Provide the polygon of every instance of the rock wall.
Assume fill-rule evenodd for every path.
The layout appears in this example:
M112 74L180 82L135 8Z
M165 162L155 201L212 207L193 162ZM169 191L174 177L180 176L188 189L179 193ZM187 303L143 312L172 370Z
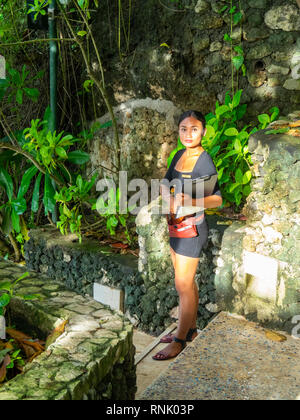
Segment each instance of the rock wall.
M142 210L137 222L137 230L139 234L140 255L138 259L131 255L116 255L108 254L109 247L103 248L95 241L84 239L79 245L77 235L70 235L62 236L59 231L50 226L46 226L41 229L30 230L29 235L31 239L24 244L26 265L29 269L34 270L64 283L66 287L81 294L93 296L93 284L96 283L124 290L124 308L125 314L134 325L147 332L158 335L178 317L178 297L174 284L174 273L169 252L169 240L166 222L161 216L153 215L151 220ZM206 249L203 251L196 279L199 289L198 328L204 328L217 311L214 281L215 259L220 249L220 244L224 229L213 222L209 232L209 238Z
M158 213L159 205L159 200L156 200L141 210L136 219L137 231L139 235L139 246L140 250L139 261L139 271L143 279L146 292L142 298L141 305L148 310L141 315L142 325L149 325L154 324L168 326L170 322L170 316L174 318L178 318L178 306L179 302L178 295L174 285L174 271L170 253L168 227L167 226L166 218ZM209 230L209 234L207 242L203 248L195 279L199 292L199 300L197 326L202 330L219 310L216 301L214 279L216 267L215 264L215 259L220 250L221 240L224 230L217 225L207 216Z
M291 333L293 326L293 317L300 314L300 267L299 263L300 247L300 182L300 138L285 134L265 134L271 127L253 134L249 140L249 149L254 166L251 169L253 176L251 183L252 192L248 197L243 212L247 217L247 222L244 226L239 222L234 222L226 231L223 237L221 251L217 263L218 267L215 280L218 304L221 308L239 313L264 324L279 327ZM290 120L299 119L300 111L290 115ZM280 120L275 123L280 125Z
M18 282L15 288L15 293L28 294L38 293L42 299L29 301L14 297L9 305L13 324L18 326L19 320L27 329L23 331L35 337L32 332L38 331L38 338L46 339L53 330L67 320L63 333L51 341L46 340L46 350L24 366L23 372L0 387L0 400L133 400L136 390L136 374L134 360L135 348L132 341L133 329L129 321L119 312L115 311L95 301L88 296L81 296L72 291L68 291L62 282L51 279L45 275L29 271L29 276ZM13 282L26 271L23 266L18 266L0 259L0 282Z
M230 44L224 40L225 33L230 34L230 19L228 13L217 13L221 8L229 3L225 1L191 0L165 1L149 0L145 2L132 0L129 45L128 52L122 35L120 53L118 47L118 15L117 4L102 2L99 10L92 23L98 46L103 57L111 99L115 105L123 103L133 98L146 98L171 100L179 109L198 109L204 113L213 111L216 100L223 102L227 90L231 90L231 57ZM242 101L248 104L248 113L243 118L257 122L256 116L274 106L278 106L283 115L291 112L300 101L300 39L299 35L300 19L300 10L296 0L243 0L239 2L234 0L232 4L238 8L240 3L243 21L233 27L233 46L239 45L243 47L247 72L245 78L240 71L238 81L239 87L244 89ZM129 10L127 1L122 1L122 9L127 28ZM97 104L101 104L102 100L98 97ZM238 77L234 74L235 84Z
M172 102L164 100L154 100L150 98L145 99L131 100L113 109L118 123L118 128L120 140L120 144L121 170L127 172L128 181L135 178L140 178L146 181L150 187L151 179L161 179L165 175L167 158L172 150L176 147L178 135L177 119L181 111L173 105ZM116 155L117 151L114 145L112 128L106 128L100 129L88 144L91 160L87 165L87 174L92 174L95 170L99 175L99 179L105 175L114 178L116 182L120 181L115 173L103 169L103 167L107 168L112 171L115 171ZM108 113L98 120L101 124L111 120Z

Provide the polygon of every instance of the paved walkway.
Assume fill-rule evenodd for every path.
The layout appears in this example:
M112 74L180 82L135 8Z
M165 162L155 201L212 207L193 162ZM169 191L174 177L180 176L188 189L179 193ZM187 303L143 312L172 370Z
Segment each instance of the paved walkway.
M139 397L140 400L278 400L300 400L300 339L296 339L286 334L287 340L282 342L275 341L267 337L265 329L240 317L235 317L223 311L208 325L160 375Z

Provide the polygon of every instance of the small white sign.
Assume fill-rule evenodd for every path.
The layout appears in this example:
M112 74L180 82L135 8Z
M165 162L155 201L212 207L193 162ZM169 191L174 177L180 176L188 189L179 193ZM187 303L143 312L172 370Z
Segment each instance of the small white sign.
M247 288L247 292L251 294L255 295L263 299L266 299L274 301L276 300L277 289L278 269L278 261L273 258L244 250L243 262L244 268L244 272L253 276L250 283Z
M5 63L5 59L4 57L0 55L0 79L4 79L6 78Z
M98 283L94 283L93 288L93 299L101 303L109 306L113 309L118 310L124 312L124 293L122 290L102 285Z

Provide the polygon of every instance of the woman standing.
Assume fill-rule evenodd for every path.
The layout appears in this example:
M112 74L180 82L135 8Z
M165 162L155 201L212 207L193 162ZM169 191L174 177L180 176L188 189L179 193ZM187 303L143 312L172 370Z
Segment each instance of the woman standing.
M201 251L208 238L208 229L204 212L196 214L197 222L195 236L186 238L170 237L170 250L175 273L175 286L179 296L179 321L177 330L175 335L167 334L160 342L170 343L152 358L158 360L166 360L177 356L183 349L188 341L192 341L197 335L197 329L196 325L199 297L195 277ZM164 178L169 182L176 179L182 181L186 179L194 179L206 175L217 174L216 168L210 156L201 145L201 141L206 132L204 115L197 111L188 111L179 116L179 133L180 139L185 148L176 153ZM161 191L163 199L170 199L170 212L175 214L178 207L182 204L196 206L203 208L213 208L221 206L222 198L217 181L212 195L202 198L195 198L183 193L178 193L173 197L170 193L170 188L162 184Z

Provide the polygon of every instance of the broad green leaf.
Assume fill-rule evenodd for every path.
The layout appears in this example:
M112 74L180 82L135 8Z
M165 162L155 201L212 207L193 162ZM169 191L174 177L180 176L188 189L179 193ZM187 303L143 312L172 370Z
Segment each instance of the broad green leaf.
M56 154L60 157L64 159L67 159L68 157L66 152L64 148L62 147L56 147L55 150Z
M13 184L12 179L8 172L2 167L0 167L0 187L1 185L4 189L8 197L9 201L11 201L13 193Z
M260 114L258 117L259 122L262 124L263 124L263 128L270 122L270 118L268 114Z
M238 12L234 14L233 17L233 24L235 25L241 21L243 17L243 14L240 12Z
M234 49L234 51L241 55L245 54L244 53L244 52L241 46L237 45L239 46L235 46Z
M23 102L23 90L21 89L17 89L16 95L16 99L17 103L21 105Z
M4 234L8 235L11 233L12 229L12 219L11 214L12 210L11 206L7 206L4 210L4 213L2 225L1 227Z
M228 92L226 92L225 97L225 102L224 100L225 104L225 105L229 105L231 102L231 98Z
M236 172L235 170L235 179L237 183L242 184L243 182L243 174L240 168L237 168Z
M243 105L239 105L236 109L236 113L237 119L238 120L242 119L246 112L247 108L247 104L241 104Z
M71 163L79 165L83 165L84 164L90 160L90 155L87 153L82 151L76 150L78 151L73 151L68 153L67 158Z
M227 33L225 34L223 39L225 40L223 41L231 42L232 40L232 39Z
M94 81L93 81L89 79L90 80L86 80L83 84L84 89L88 92L90 92L90 89L88 89L94 85Z
M170 154L167 160L167 168L169 168L174 157L178 150L179 149L174 149Z
M23 89L27 96L31 98L31 99L35 99L36 100L38 98L39 94L39 90L35 88L26 88L26 87Z
M237 136L237 138L241 141L245 139L248 139L249 135L246 131L241 131Z
M238 183L232 183L229 188L229 192L232 192L241 184L237 182Z
M21 229L20 228L20 223L19 216L16 212L14 208L12 208L11 215L12 227L13 225L14 230L18 233L19 233Z
M242 182L243 184L247 184L250 180L252 176L250 169L249 171L248 171L244 173Z
M224 159L233 155L236 155L238 153L235 149L228 152L228 153L223 156L223 160Z
M251 193L251 189L250 185L245 185L243 188L243 193L246 197L247 196Z
M218 146L215 146L211 149L210 154L213 158L217 153L219 150L221 146L220 145L216 145Z
M234 143L233 142L234 147L237 152L240 152L242 147L241 146L240 140L237 138L235 138Z
M270 121L271 119L271 122L275 121L277 118L280 112L278 107L273 107L268 111L272 113L271 116Z
M14 209L17 215L19 215L23 214L26 210L27 206L26 201L24 197L19 197L21 198L17 198L11 201L12 208Z
M226 167L221 167L218 172L218 179L220 180L222 178L223 172L225 168Z
M56 202L54 198L55 191L52 185L50 177L48 173L45 174L44 194L43 201L45 209L45 215L47 215L48 211L53 212L54 212Z
M208 125L207 124L206 129L207 130L205 136L204 135L203 139L208 139L206 140L210 139L215 136L215 130L213 126L212 125Z
M233 99L232 104L233 102L233 108L235 108L239 105L242 93L242 89L241 89L237 91L234 96Z
M32 165L29 169L27 169L22 178L21 182L17 196L17 198L19 198L23 197L26 193L29 187L31 180L38 170L36 166Z
M4 290L9 291L11 290L12 286L10 282L4 282L0 283L0 290Z
M63 212L67 217L71 218L72 214L70 210L66 205L64 202L63 207Z
M87 33L87 32L83 30L78 32L77 31L77 35L81 36L82 37L86 35Z
M218 118L225 113L231 109L226 105L223 105L221 106L220 107L216 109L216 114L217 118Z
M235 70L239 70L242 65L244 62L244 57L240 55L238 55L233 57L232 56L232 60L234 67L237 69Z
M234 197L237 205L238 207L241 201L242 196L241 192L241 188L237 188L234 193Z
M39 200L40 184L42 173L40 172L37 177L35 181L32 198L31 209L33 212L37 212L39 207Z
M76 182L77 187L78 186L80 192L82 189L83 181L81 176L80 173L77 177Z
M227 131L226 129L224 134L227 136L237 136L239 133L237 129L233 127L230 127L232 128L228 128Z

